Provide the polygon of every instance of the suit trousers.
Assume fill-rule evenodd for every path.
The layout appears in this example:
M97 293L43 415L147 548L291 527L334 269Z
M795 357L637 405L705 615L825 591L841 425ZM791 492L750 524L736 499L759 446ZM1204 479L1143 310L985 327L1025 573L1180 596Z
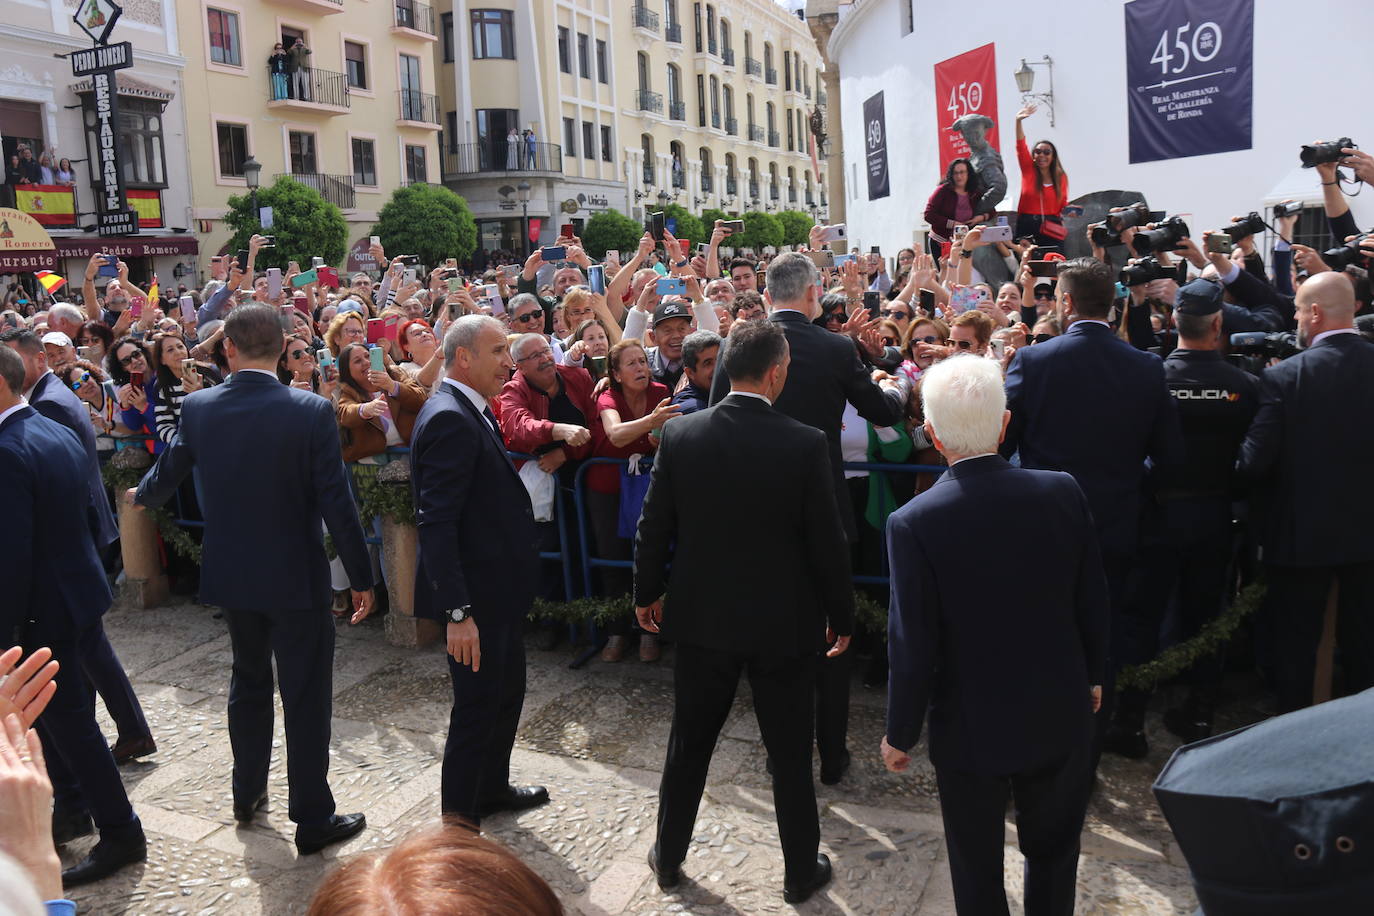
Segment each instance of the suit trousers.
M126 673L114 651L101 624L96 624L98 635L89 652L82 658L85 674L100 697L117 728L118 741L152 735L143 712Z
M335 639L334 621L327 609L283 611L223 610L232 643L233 658L228 705L228 725L234 762L232 780L234 803L248 806L267 789L274 727L273 684L273 657L283 706L286 740L290 819L300 825L319 825L335 814L335 802L327 781L332 707L332 675Z
M1116 671L1123 666L1122 659L1127 653L1127 629L1122 621L1131 571L1135 564L1135 559L1132 555L1109 552L1104 549L1101 555L1107 585L1110 610L1109 627L1110 640L1103 687L1103 703L1096 718L1098 748L1095 752L1094 761L1101 756L1100 743L1112 719L1116 703L1115 681Z
M96 719L93 688L83 671L85 658L98 653L98 644L104 639L103 628L97 622L67 638L51 640L48 644L60 668L56 681L59 689L36 723L54 790L54 808L66 812L88 811L102 832L138 824L113 757ZM38 645L25 645L28 652Z
M1004 822L1008 793L1014 801L1019 847L1025 858L1024 883L1025 916L1071 916L1074 906L1080 838L1092 781L1091 750L1086 743L1051 765L1011 776L979 773L939 765L935 766L957 912L985 916L1009 913L1004 886Z
M1290 567L1266 564L1266 575L1274 616L1276 667L1280 712L1288 712L1312 705L1317 646L1320 641L1328 595L1333 582L1338 584L1337 632L1336 636L1340 660L1346 676L1346 691L1352 694L1374 686L1374 561L1342 566L1318 567Z
M477 672L447 656L454 696L442 768L441 787L441 808L444 815L457 815L479 826L481 803L504 792L510 783L510 758L522 709L526 686L526 660L521 621L484 624L478 621L481 656Z
M672 866L685 860L715 744L730 711L741 674L748 673L755 712L765 748L774 765L773 793L787 880L802 881L814 875L819 839L819 824L811 765L812 711L797 699L811 694L816 659L741 654L678 643L674 669L674 714L661 784L657 834L659 861Z

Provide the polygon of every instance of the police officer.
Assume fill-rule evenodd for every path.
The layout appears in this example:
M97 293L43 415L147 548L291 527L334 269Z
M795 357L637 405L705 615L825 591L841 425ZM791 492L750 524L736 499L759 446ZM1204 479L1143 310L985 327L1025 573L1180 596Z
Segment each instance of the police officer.
M1152 497L1145 506L1140 552L1124 616L1126 655L1123 667L1149 661L1157 654L1159 630L1172 596L1176 599L1182 638L1191 638L1224 608L1232 549L1233 472L1239 448L1258 407L1259 381L1224 359L1219 349L1224 316L1222 287L1212 280L1196 279L1178 290L1174 310L1178 344L1164 362L1166 380L1177 406L1185 442L1184 462L1155 468L1151 480ZM1192 685L1186 704L1165 712L1165 726L1188 742L1210 736L1215 693L1222 674L1223 657L1218 653L1199 660L1188 674ZM1135 759L1145 757L1148 747L1143 728L1148 691L1125 690L1105 739L1103 749Z

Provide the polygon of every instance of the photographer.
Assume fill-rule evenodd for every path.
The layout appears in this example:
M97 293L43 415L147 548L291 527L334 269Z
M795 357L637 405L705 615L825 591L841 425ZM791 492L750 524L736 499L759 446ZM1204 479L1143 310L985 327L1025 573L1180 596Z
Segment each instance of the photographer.
M1244 331L1282 331L1291 328L1294 309L1292 298L1283 295L1269 283L1245 269L1227 254L1219 252L1204 253L1191 238L1184 238L1177 248L1189 262L1202 271L1202 277L1219 281L1225 289L1225 311L1223 333L1227 335ZM1210 230L1203 232L1204 247L1209 238L1221 232Z

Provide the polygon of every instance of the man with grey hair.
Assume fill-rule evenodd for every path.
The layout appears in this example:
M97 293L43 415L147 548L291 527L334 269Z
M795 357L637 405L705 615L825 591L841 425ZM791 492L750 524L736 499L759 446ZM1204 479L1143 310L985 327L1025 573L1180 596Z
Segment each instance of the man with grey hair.
M960 913L1007 913L1003 881L1004 818L1008 793L1014 799L1020 849L1025 854L1025 911L1029 914L1067 914L1073 911L1079 841L1092 779L1093 717L1101 703L1107 652L1108 595L1095 531L1084 494L1070 473L1013 468L997 451L1010 419L1000 368L996 362L965 354L934 365L922 378L925 431L951 466L937 483L888 517L887 538L892 571L887 722L880 752L889 771L907 770L929 708L929 752L937 777L956 907ZM1054 543L1055 563L1013 557L1001 572L1018 585L1014 598L969 586L986 576L986 561L968 547L987 536L983 520L995 517L1008 543Z
M770 320L781 325L788 340L793 366L775 406L781 412L826 433L835 496L849 542L858 539L855 514L844 482L840 433L846 403L852 404L862 418L881 428L902 422L906 414L907 390L905 381L875 383L860 359L856 344L848 336L831 333L812 322L821 312L820 274L812 261L801 253L789 252L777 256L768 267L764 297L770 309ZM848 769L850 757L846 744L851 660L848 653L823 660L818 671L816 739L821 761L821 781L826 784L838 783ZM729 392L728 380L717 372L711 388L711 403L717 403ZM730 345L727 338L718 361L724 363Z
M411 484L419 543L415 598L415 615L443 623L454 697L441 777L441 811L477 828L486 814L529 808L549 801L544 786L510 786L510 758L525 694L525 652L522 639L523 621L534 599L539 568L538 533L528 492L510 459L489 401L500 395L514 366L502 322L490 316L468 315L455 320L444 337L445 376L416 418L411 440Z
M49 332L59 332L65 334L73 341L77 340L82 325L85 319L80 309L73 305L66 303L57 303L49 308L47 322Z

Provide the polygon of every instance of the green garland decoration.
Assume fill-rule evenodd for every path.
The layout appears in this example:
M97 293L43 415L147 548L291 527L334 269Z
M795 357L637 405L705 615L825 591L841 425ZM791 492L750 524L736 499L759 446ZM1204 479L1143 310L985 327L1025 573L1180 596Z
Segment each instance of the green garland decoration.
M1118 690L1131 689L1151 690L1159 683L1170 679L1189 669L1198 662L1221 649L1232 637L1242 622L1254 614L1263 602L1266 592L1265 586L1257 581L1242 589L1228 609L1209 623L1191 639L1173 646L1163 652L1152 661L1123 669L1117 676L1116 686Z
M401 524L415 525L415 512L408 481L386 481L379 479L378 472L386 465L362 464L350 465L355 486L355 495L362 524L366 527L377 517L388 517Z
M200 566L203 548L191 536L189 532L177 525L170 513L163 508L146 508L142 509L154 520L160 535L167 546L181 556ZM122 499L125 491L138 486L144 472L133 469L119 468L107 463L101 466L102 477L105 484L113 491L117 498Z

